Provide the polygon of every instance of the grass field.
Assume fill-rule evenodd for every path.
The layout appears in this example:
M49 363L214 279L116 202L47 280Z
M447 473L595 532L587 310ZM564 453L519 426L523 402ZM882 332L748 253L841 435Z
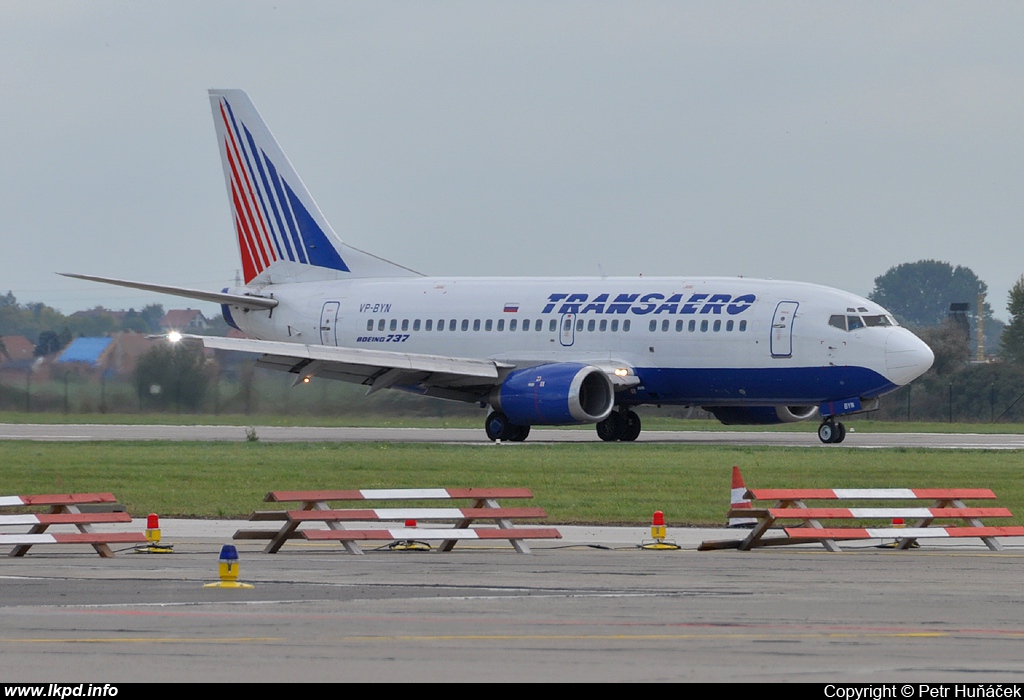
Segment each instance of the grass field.
M626 524L647 526L654 510L663 510L670 525L721 525L728 507L731 466L739 466L749 487L991 487L1019 525L1024 511L1024 483L1021 478L1022 454L1018 451L963 451L907 449L874 450L624 444L447 445L400 443L260 443L118 442L76 443L0 442L0 495L84 491L112 491L134 516L146 515L239 518L267 506L261 502L267 491L282 489L485 486L523 486L533 489L536 503L548 510L550 523Z

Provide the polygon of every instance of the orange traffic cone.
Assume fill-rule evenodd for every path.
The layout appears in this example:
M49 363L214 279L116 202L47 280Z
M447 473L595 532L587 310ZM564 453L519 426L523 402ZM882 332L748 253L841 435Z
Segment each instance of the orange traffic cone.
M730 514L734 514L736 511L752 509L752 505L750 500L746 498L747 490L738 466L732 467L732 480L730 504ZM730 516L728 520L728 527L733 528L751 528L757 522L756 518L738 517L734 517Z

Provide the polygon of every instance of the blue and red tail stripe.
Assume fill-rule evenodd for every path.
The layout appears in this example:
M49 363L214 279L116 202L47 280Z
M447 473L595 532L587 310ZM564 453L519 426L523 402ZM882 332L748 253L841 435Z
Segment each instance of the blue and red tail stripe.
M349 271L331 238L326 234L296 193L294 187L283 178L263 149L259 148L250 130L236 119L228 100L221 98L220 113L226 135L223 146L228 166L232 203L245 283L249 282L279 259L343 271Z

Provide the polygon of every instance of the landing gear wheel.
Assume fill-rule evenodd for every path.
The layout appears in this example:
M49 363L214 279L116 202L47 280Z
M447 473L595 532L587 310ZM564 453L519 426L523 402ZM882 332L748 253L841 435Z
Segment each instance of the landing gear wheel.
M818 431L818 436L822 443L835 444L842 442L845 439L846 431L844 424L840 422L836 422L832 420L827 420L820 425Z
M625 412L623 416L625 424L621 434L620 440L630 442L637 439L641 432L641 422L639 416L634 412L630 410Z
M529 435L531 426L527 425L520 426L514 425L510 425L510 427L512 434L506 439L513 442L523 442Z
M530 425L523 425L523 426L511 424L505 414L496 411L489 414L485 421L485 431L488 438L493 441L501 440L513 442L520 442L525 440L529 434L530 430Z
M496 411L489 414L485 420L485 431L488 438L492 441L508 439L506 433L508 432L510 424L507 417L501 412Z
M606 419L596 424L596 431L601 440L610 442L620 440L625 426L625 421L621 414L613 411Z

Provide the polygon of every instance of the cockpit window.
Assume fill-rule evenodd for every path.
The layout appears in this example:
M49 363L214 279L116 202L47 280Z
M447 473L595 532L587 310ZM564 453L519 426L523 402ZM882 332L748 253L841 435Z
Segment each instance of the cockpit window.
M877 326L891 326L896 324L892 317L882 314L884 315L865 315L863 318L865 325L870 327Z
M897 326L898 324L892 316L887 314L867 315L858 315L848 314L846 315L836 314L829 317L829 325L843 330L854 331L865 327L892 326Z

